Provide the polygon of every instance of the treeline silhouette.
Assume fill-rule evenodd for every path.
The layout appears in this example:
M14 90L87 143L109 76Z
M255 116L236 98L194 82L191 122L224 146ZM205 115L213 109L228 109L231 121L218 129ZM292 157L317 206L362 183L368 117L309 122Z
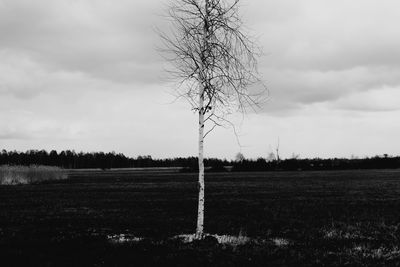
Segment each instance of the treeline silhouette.
M198 162L197 157L190 157L184 158L182 157L166 159L154 159L150 156L139 156L135 158L128 157L121 153L109 152L110 153L98 152L92 152L88 153L82 152L78 153L72 150L68 150L59 152L53 150L49 152L45 150L29 150L25 152L11 151L7 151L3 149L0 154L0 165L21 165L25 166L32 165L41 165L56 166L68 169L101 168L101 169L120 168L132 168L155 167L182 167L188 170L196 170ZM222 160L213 158L205 159L205 166L214 166L215 169L222 169L231 163L226 160Z
M68 169L98 168L102 169L119 168L167 167L181 167L183 171L198 171L198 162L197 157L183 157L163 159L154 159L150 156L139 156L135 158L128 157L121 153L110 152L106 153L102 152L78 153L72 150L68 150L59 152L53 150L49 152L45 150L29 150L25 152L11 151L7 151L3 149L0 154L0 165L41 165L56 166ZM232 161L210 158L205 159L205 166L208 171L283 171L306 170L338 170L361 169L391 169L400 168L400 157L395 157L387 155L373 157L349 159L342 158L324 159L299 159L295 158L282 160L268 160L264 158L252 159L241 158L240 160Z
M250 160L246 159L242 161L233 163L233 171L292 171L299 170L297 171L305 170L303 171L312 170L340 170L363 169L395 169L400 168L400 157L390 157L387 155L381 156L369 157L358 159L335 158L329 159L322 159L318 158L310 159L287 159L278 161L276 160L268 161L262 157L255 160Z

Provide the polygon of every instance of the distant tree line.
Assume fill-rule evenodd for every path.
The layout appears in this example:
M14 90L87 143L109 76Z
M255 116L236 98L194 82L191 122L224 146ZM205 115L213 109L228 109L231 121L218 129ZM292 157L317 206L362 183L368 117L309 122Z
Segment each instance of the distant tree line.
M77 153L74 151L69 150L58 152L54 150L48 152L44 150L29 150L25 152L11 151L2 150L0 157L0 164L15 165L43 165L56 166L69 169L92 168L114 168L133 167L133 159L127 157L122 154L97 152L87 153L81 152Z
M362 169L393 169L400 168L400 157L390 157L388 155L378 156L358 159L356 158L352 159L340 158L322 159L318 158L310 159L300 159L296 158L281 160L274 160L268 161L262 157L255 160L249 159L245 159L241 161L237 161L233 163L233 171L292 171L299 170L297 171L305 170L339 170Z
M29 150L25 152L11 151L7 151L3 149L0 154L0 165L39 165L56 166L68 169L99 168L103 169L118 168L168 167L182 167L184 172L198 171L198 161L197 157L182 157L163 159L154 159L150 156L139 156L135 158L128 157L121 153L109 152L110 153L98 152L92 152L88 153L69 150L58 152L54 150L48 152L45 150ZM391 169L400 168L400 157L394 157L386 155L363 158L354 158L350 159L342 158L322 159L318 158L310 159L303 159L295 158L280 160L268 158L247 159L242 155L235 160L231 160L212 158L205 159L205 166L208 171L284 171L317 170L338 170L361 169Z
M53 150L49 152L45 150L29 150L25 152L11 151L7 151L3 149L0 154L0 165L21 165L25 166L32 165L39 165L56 166L68 169L101 168L101 169L120 168L132 168L155 167L182 167L189 171L198 169L198 162L197 157L183 157L164 159L153 159L150 155L143 156L139 156L135 158L128 157L121 153L109 152L110 153L98 152L92 152L88 153L82 152L78 153L72 150L68 150L59 152ZM211 158L205 160L206 166L213 166L213 168L222 170L225 166L230 165L230 161Z

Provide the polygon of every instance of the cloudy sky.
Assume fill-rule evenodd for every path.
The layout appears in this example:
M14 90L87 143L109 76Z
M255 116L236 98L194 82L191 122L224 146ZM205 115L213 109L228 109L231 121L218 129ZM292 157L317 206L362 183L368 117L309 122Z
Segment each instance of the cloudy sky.
M131 156L150 154L154 157L195 156L197 147L196 116L185 101L175 101L171 84L166 82L165 63L156 49L160 41L153 28L165 25L162 16L165 0L121 0L117 1L87 0L0 0L0 147L8 150L47 149L73 149L77 151L116 151ZM279 137L282 157L289 157L294 153L304 157L331 157L370 156L387 153L393 155L400 155L400 7L399 0L242 0L241 8L243 19L264 50L264 54L259 60L259 70L270 91L270 98L258 112L232 118L238 127L240 147L231 129L218 129L206 139L206 156L232 158L240 150L248 157L265 156L275 148Z

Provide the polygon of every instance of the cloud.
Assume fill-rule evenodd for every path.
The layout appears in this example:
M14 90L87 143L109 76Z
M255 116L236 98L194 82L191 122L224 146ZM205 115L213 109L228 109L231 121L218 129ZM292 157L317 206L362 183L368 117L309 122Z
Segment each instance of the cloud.
M399 22L397 11L400 7L400 2L391 0L383 2L375 0L335 1L323 2L315 0L308 0L300 2L291 0L284 0L276 3L272 1L265 2L255 1L251 3L253 20L256 24L254 31L260 35L266 53L272 56L268 58L272 65L281 68L311 69L326 70L349 69L361 66L400 66L399 59L400 53L397 48L400 43L400 29L396 26Z
M400 29L394 26L400 21L395 11L400 6L396 1L388 0L383 4L375 0L361 1L339 1L322 3L315 0L302 1L284 0L279 2L258 0L243 4L244 19L252 25L267 55L260 59L260 69L269 86L273 102L270 107L266 106L267 111L280 109L284 112L303 105L324 101L332 101L355 90L366 90L377 87L378 82L384 85L396 85L400 82L397 74L400 70ZM162 84L163 63L156 50L159 39L153 28L164 23L160 15L164 7L157 1L133 1L124 0L114 4L107 1L61 1L39 0L34 2L25 0L11 1L2 0L0 12L0 33L2 37L0 49L22 55L27 66L22 66L17 72L24 68L28 76L6 89L21 97L31 97L34 91L27 88L46 80L49 72L79 73L98 80L107 80L113 83L130 83L139 88L145 84ZM14 77L23 77L23 73L16 73ZM42 70L41 74L35 69L35 65Z
M400 110L400 87L389 87L385 86L385 87L378 89L368 91L364 92L356 92L347 96L343 97L332 103L332 108L362 112L379 112L396 111Z
M13 129L8 129L0 131L0 140L10 140L21 139L26 140L31 138L29 134L28 133L24 133L20 131Z
M2 107L0 117L1 121L5 122L0 130L0 139L5 140L16 140L28 142L31 142L35 140L46 140L46 142L50 142L55 139L75 139L80 137L84 134L85 126L81 124L79 120L70 121L67 119L68 115L60 113L61 110L44 108L41 112L31 110L33 106L38 106L45 107L46 103L42 99L38 98L36 103L29 104L24 107L15 106L16 101L11 100L9 106L10 107ZM48 116L49 112L53 112L53 116Z
M61 1L40 0L38 1L1 1L0 18L0 33L2 37L0 44L0 50L13 50L19 53L24 53L39 64L54 69L66 71L87 73L99 79L108 79L119 82L138 82L151 83L157 81L157 75L149 75L161 69L161 63L155 64L160 61L160 57L155 52L155 34L153 30L154 24L158 18L153 14L155 1L121 1L112 4L107 1Z
M395 26L400 23L400 19L397 12L400 7L399 1L390 0L383 2L375 0L331 1L306 0L301 2L293 0L281 1L252 1L244 6L245 18L252 23L253 33L257 36L264 49L265 55L260 60L260 71L266 81L272 98L263 105L264 112L281 116L293 115L311 105L323 103L332 108L344 108L344 106L336 106L338 100L360 92L385 90L386 86L395 88L400 85L400 49L400 28Z
M108 90L111 88L118 89L123 87L115 85L111 82L93 78L87 73L75 71L68 71L56 69L52 69L45 66L34 60L26 54L20 52L16 52L12 50L4 50L0 52L2 60L0 63L0 96L12 96L24 100L30 100L43 94L48 94L62 98L65 94L72 93L76 96L84 89Z
M307 105L318 103L326 103L334 106L337 100L352 95L360 93L366 93L371 90L377 91L379 95L379 90L385 91L386 87L399 88L400 84L400 78L397 70L385 67L358 67L352 69L327 71L307 70L293 70L271 69L265 71L270 78L268 82L271 92L271 100L265 103L264 108L265 112L287 113L289 111L295 111ZM339 105L335 108L343 107ZM396 89L391 92L397 92ZM388 95L384 92L382 94Z
M104 0L0 0L0 122L0 145L11 149L48 148L87 150L117 150L131 155L152 154L156 156L193 155L196 150L196 119L187 106L179 103L169 104L164 92L174 92L162 79L164 62L156 51L159 39L153 28L158 25L165 27L166 21L161 15L164 7L160 0L122 0L115 2ZM270 100L263 105L263 111L258 114L258 119L250 119L243 129L248 129L249 136L244 135L243 143L251 146L246 153L249 157L259 155L280 136L289 156L293 152L311 156L363 154L397 151L396 142L400 129L392 121L399 116L400 64L400 18L398 14L400 3L396 0L356 0L352 1L288 0L271 1L253 0L242 2L243 21L252 29L252 34L257 37L265 52L259 63L260 71L270 91ZM230 157L239 150L231 130L220 129L209 138L208 155ZM364 137L364 133L371 133L371 137Z

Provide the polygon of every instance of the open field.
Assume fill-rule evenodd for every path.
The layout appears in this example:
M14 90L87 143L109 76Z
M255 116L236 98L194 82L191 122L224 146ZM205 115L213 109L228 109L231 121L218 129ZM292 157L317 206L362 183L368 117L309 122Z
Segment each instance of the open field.
M9 263L3 266L21 265L70 266L118 266L122 265L135 266L143 265L204 266L208 265L235 266L400 266L400 170L372 170L317 172L224 173L206 174L206 232L211 233L247 236L255 240L243 246L232 247L210 242L202 242L185 244L168 239L175 235L195 232L197 197L197 174L165 171L152 172L127 170L107 171L71 171L69 180L49 182L35 185L0 186L0 259ZM118 234L146 238L142 241L123 244L111 243L107 236Z

